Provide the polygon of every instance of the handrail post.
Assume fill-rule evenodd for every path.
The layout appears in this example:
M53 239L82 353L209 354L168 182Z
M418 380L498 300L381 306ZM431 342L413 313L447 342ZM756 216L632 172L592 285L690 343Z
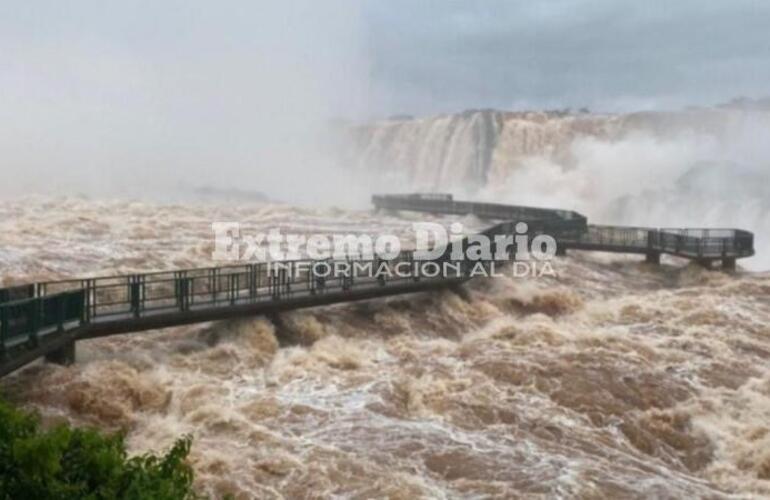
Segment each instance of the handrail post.
M218 268L212 268L210 272L211 286L212 299L213 305L216 305L217 300L218 284Z
M130 303L130 309L133 313L134 317L140 317L140 282L139 284L140 276L138 275L133 275L129 277Z
M350 270L349 266L346 270L341 273L340 280L341 290L345 291L349 290L348 273Z
M186 281L184 276L181 272L177 284L177 298L178 306L181 311L185 311L186 307L185 306L187 292L186 290L187 286Z
M192 278L185 276L182 278L183 288L183 311L189 311L190 307L192 285L191 287Z
M282 275L282 268L272 271L272 276L273 298L278 301L281 297L282 291L281 285Z
M88 323L90 320L91 313L90 309L91 305L91 293L90 280L86 279L87 280L81 280L81 288L83 295L82 299L81 308L80 323L83 324Z
M181 311L185 311L185 305L186 285L184 277L180 274L177 279L176 286L176 293L177 305Z
M306 287L308 291L311 295L316 295L315 284L314 267L311 260L311 263L308 268L306 274Z
M317 274L316 265L311 266L313 278L313 288L315 293L324 293L326 284L326 277L323 275ZM327 267L328 266L328 262L326 262Z
M88 295L87 289L82 287L78 295L78 302L80 314L79 315L79 322L81 325L87 322L88 308L88 303L87 299Z
M174 298L176 307L180 307L181 301L180 286L180 278L181 274L180 271L174 271L173 275L174 277Z
M260 263L258 264L254 264L255 272L255 292L254 296L256 301L259 297L259 288L263 285L268 285L262 282L263 271L265 264ZM264 273L265 278L267 278L267 272Z
M176 305L181 311L185 311L189 310L190 280L184 271L180 271L176 273L175 280L175 291Z
M649 230L647 233L647 246L648 250L653 250L656 246L656 242L658 234L657 231L653 230Z
M64 322L66 299L70 296L66 294L64 295L58 295L55 299L57 306L57 332L62 332L64 329Z
M6 355L6 351L5 344L7 336L8 329L7 308L1 305L0 306L0 359L4 359Z
M249 297L250 301L254 301L256 297L256 278L257 280L256 264L248 264L249 274Z
M139 283L139 297L140 311L145 310L146 292L146 275L141 274L138 275Z
M27 309L27 324L29 331L29 343L33 348L38 346L38 334L37 330L39 310L39 306L40 304L39 299L31 299L28 304Z
M352 289L355 285L355 278L354 274L355 264L353 260L349 258L348 261L348 278L349 282L348 285L349 289Z

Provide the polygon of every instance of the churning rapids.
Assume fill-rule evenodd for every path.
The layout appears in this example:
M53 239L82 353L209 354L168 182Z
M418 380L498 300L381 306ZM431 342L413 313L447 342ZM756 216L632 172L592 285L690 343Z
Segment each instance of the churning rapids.
M574 252L554 264L558 277L477 279L455 291L434 292L283 314L277 326L264 318L214 323L79 342L77 364L67 367L38 363L2 380L1 389L14 402L39 410L49 422L61 418L106 429L126 428L132 452L163 449L184 432L194 435L192 458L201 490L218 496L230 492L238 498L416 497L706 497L770 495L770 273L708 271L671 259L658 268L640 262L640 258ZM274 204L239 205L161 204L65 198L30 198L0 202L0 263L4 282L211 265L212 220L235 220L259 230L280 226L284 232L393 232L404 235L415 216L332 209L315 211ZM466 219L462 221L480 228L485 223Z

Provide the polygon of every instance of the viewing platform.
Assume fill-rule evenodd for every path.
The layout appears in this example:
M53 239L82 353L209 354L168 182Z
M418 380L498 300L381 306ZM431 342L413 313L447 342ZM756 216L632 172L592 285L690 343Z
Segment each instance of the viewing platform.
M0 289L0 377L42 357L52 362L64 364L75 362L75 341L85 339L230 318L278 313L283 311L411 293L459 285L475 276L463 265L461 274L449 276L428 274L416 266L413 251L403 251L391 259L298 260L275 263L259 262L228 266L42 282ZM590 225L585 216L573 211L498 204L457 201L449 194L374 195L373 202L377 209L404 210L462 215L472 214L493 223L480 234L492 237L513 235L519 222L527 222L527 236L546 234L556 239L558 256L570 249L644 254L649 262L659 262L661 253L691 259L708 266L720 260L725 268L733 268L737 259L754 255L752 232L735 229L667 229ZM356 271L329 275L317 272L319 263L324 265L351 264L375 266L390 271L375 277ZM450 260L448 245L438 258L428 262L443 264ZM407 277L391 271L403 265L413 270Z
M375 195L372 200L377 209L414 211L460 215L472 214L480 218L534 223L557 239L560 255L570 249L623 253L644 254L649 262L659 263L661 254L668 254L697 261L706 267L712 267L714 262L721 262L724 268L735 268L736 259L754 256L753 233L738 229L655 228L589 224L586 216L573 211L487 203L456 201L450 194L438 195L407 194L403 195Z

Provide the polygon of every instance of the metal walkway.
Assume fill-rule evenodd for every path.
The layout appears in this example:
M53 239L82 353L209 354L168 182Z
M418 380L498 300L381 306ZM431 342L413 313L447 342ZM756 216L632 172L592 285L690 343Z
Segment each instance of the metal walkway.
M381 195L373 197L373 202L378 209L415 211L450 214L472 214L481 218L546 223L546 230L557 239L561 252L571 249L644 254L649 261L658 262L662 253L695 260L709 267L716 261L721 261L725 267L734 267L735 259L754 256L753 233L738 229L698 229L652 228L588 224L585 216L573 211L493 204L457 201L450 194L408 194L404 195Z
M276 263L256 263L218 267L45 282L0 289L0 377L40 357L59 363L73 363L76 340L222 319L273 313L289 310L423 291L461 284L472 277L469 260L458 262L459 272L446 277L427 273L424 267L416 265L412 251L403 251L394 259L318 261L305 260ZM517 222L527 222L529 235L548 234L555 237L561 250L576 249L641 253L650 258L665 253L696 259L704 263L716 260L734 264L736 258L753 255L753 234L738 230L677 230L588 225L585 216L571 211L454 201L450 195L390 195L372 197L378 209L409 210L457 214L469 214L500 221L481 232L487 236L513 235ZM450 250L447 246L441 256L429 262L439 266L450 262Z

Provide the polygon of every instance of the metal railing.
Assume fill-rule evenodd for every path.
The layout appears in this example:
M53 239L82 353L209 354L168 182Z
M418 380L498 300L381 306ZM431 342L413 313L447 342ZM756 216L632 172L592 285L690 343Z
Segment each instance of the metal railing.
M355 286L375 284L379 286L404 279L422 279L418 267L415 276L400 277L392 269L400 263L413 261L412 252L403 252L397 258L388 260L373 259L321 260L303 260L248 264L84 279L37 283L40 296L74 289L85 290L87 320L127 314L139 315L150 312L173 309L185 310L267 300L278 300L300 294L321 294L336 290L350 290ZM366 273L374 266L383 269L384 280L370 279Z
M0 354L7 354L13 347L36 347L39 335L100 321L118 321L166 313L175 313L241 305L286 301L295 298L321 296L338 293L349 294L352 300L357 291L379 288L401 283L457 281L458 277L446 279L441 275L426 274L423 267L415 264L413 252L404 250L394 259L303 260L247 264L78 279L38 282L26 290L35 290L36 296L0 303ZM445 251L436 263L448 259L449 252Z
M560 220L566 222L570 222L572 226L585 228L587 224L587 218L577 212L567 210L489 203L458 201L451 198L446 199L444 194L437 198L425 194L412 195L373 195L372 201L376 208L390 210L402 210L428 212L463 215L470 214L483 218L520 222L551 220Z
M153 315L174 314L262 303L266 304L338 294L334 301L353 300L358 290L365 296L372 296L372 291L389 285L420 282L440 286L469 279L476 263L462 259L460 274L450 278L442 274L427 274L424 266L416 265L413 252L404 251L394 258L387 260L350 257L342 260L305 260L257 263L42 282L0 289L0 363L17 351L37 347L41 338L58 334L89 323L121 322ZM376 206L382 208L476 215L480 217L503 220L480 233L487 236L516 235L518 222L527 222L527 235L549 234L565 247L618 251L663 252L693 258L735 258L753 255L753 233L732 229L660 229L633 227L588 225L586 218L577 212L529 207L455 201L448 195L433 196L388 195L372 197ZM451 249L448 245L432 263L442 265L452 260ZM416 289L412 285L393 289L399 292ZM467 237L462 243L464 252L470 242ZM494 242L492 252L497 256Z
M659 230L654 238L659 248L663 251L680 255L704 258L715 257L748 257L754 255L754 237L752 233L744 230L734 229L678 229L665 228Z
M754 254L752 232L736 229L681 229L596 225L589 225L585 216L573 211L522 206L458 201L443 194L435 195L419 193L415 194L376 195L371 198L376 208L452 214L472 214L485 218L527 223L533 233L548 233L566 247L595 250L668 253L689 258L706 259L750 257ZM512 235L515 225L502 223L482 232L489 235L506 233Z
M714 259L732 257L739 258L754 255L753 234L747 231L734 229L678 229L666 228L662 229L638 227L588 225L588 230L577 238L566 238L565 242L568 247L585 249L639 252L660 252L689 258Z
M37 346L40 335L64 331L68 325L79 325L86 321L85 315L85 290L72 290L47 296L22 299L0 303L0 355L4 356L9 349L19 346L26 348L33 348Z
M0 303L34 297L35 295L35 284L26 284L24 285L20 285L8 287L0 289Z

